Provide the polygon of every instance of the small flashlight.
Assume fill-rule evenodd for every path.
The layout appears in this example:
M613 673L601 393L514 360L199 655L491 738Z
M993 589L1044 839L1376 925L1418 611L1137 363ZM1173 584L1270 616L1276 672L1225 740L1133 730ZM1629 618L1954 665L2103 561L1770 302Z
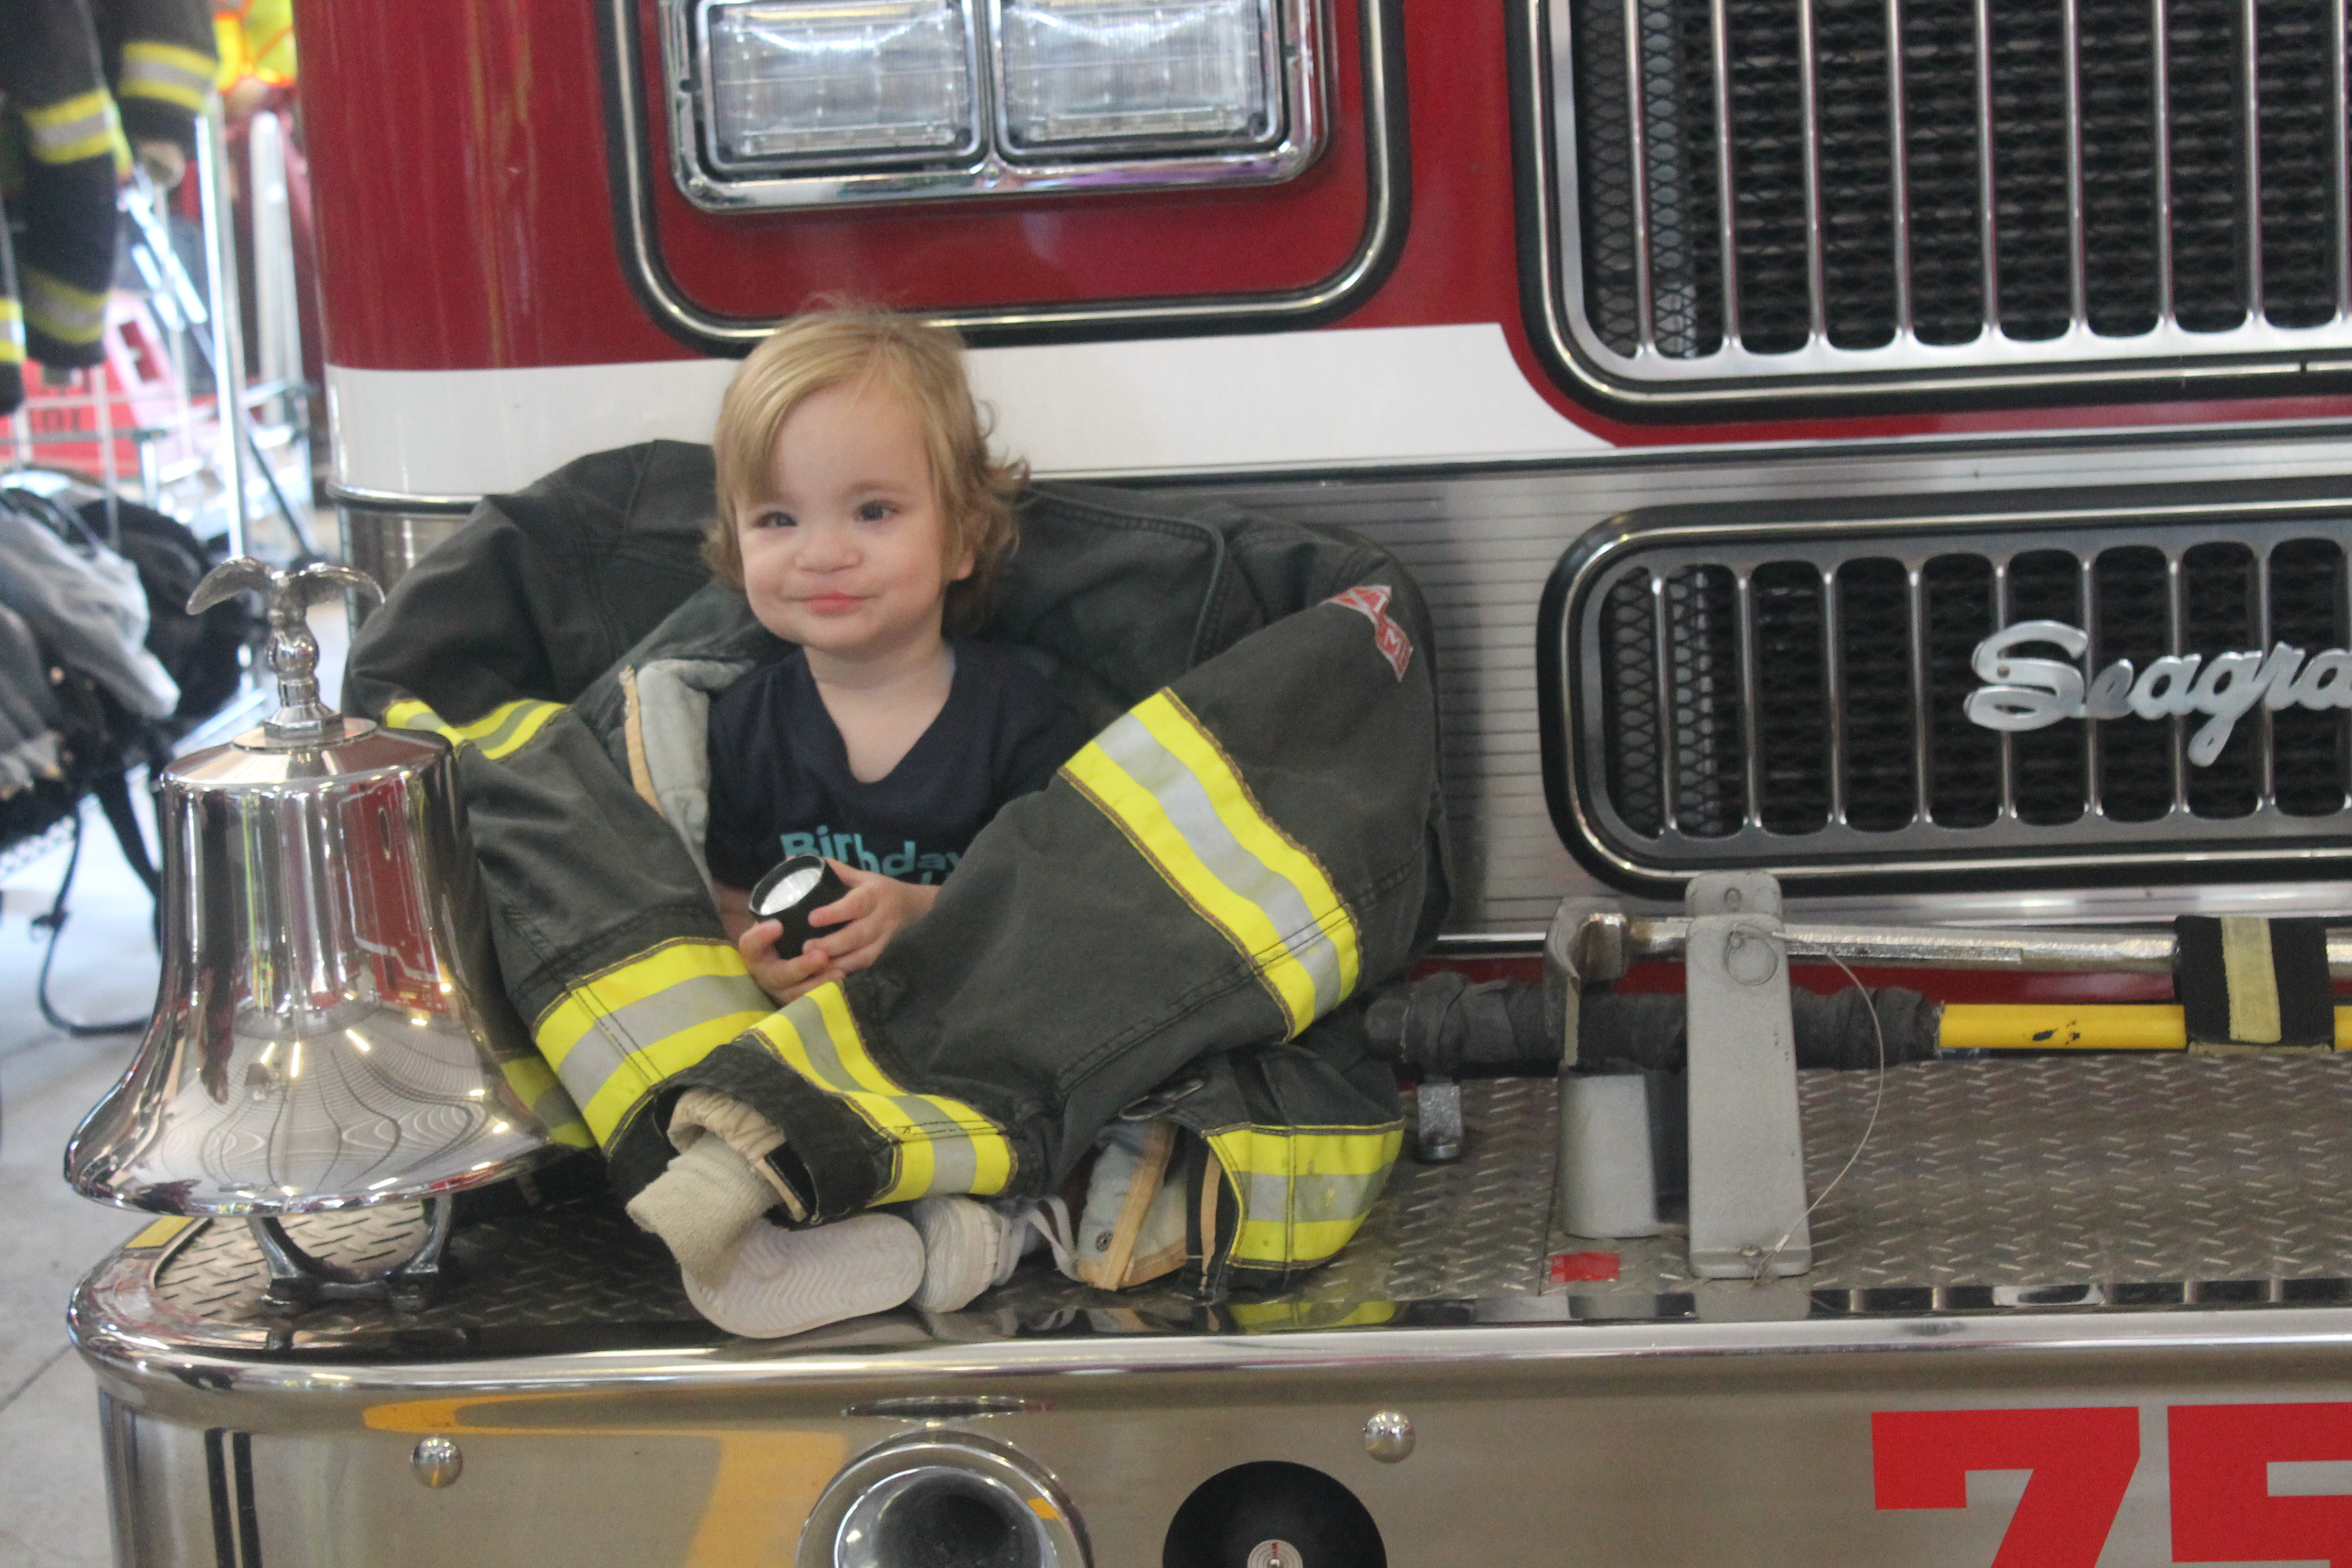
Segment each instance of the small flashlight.
M849 889L825 859L811 854L789 858L767 872L750 893L749 904L755 920L781 920L784 928L774 945L775 953L786 959L799 957L805 942L817 934L807 916L845 896Z

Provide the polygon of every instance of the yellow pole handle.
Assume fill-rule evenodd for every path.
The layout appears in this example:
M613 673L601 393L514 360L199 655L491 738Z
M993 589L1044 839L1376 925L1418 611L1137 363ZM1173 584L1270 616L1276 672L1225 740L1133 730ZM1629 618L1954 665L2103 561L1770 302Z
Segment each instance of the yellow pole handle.
M1950 1004L1943 1009L1938 1043L1944 1048L2045 1050L2186 1050L2188 1043L2182 1009L2177 1005L2086 1004L1974 1005ZM2352 1007L2336 1007L2336 1046L2339 1050L2352 1050Z

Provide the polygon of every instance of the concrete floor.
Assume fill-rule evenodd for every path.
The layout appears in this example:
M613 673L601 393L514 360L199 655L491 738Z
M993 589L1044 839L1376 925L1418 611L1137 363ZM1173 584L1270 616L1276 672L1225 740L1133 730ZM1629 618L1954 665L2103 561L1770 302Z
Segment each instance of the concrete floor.
M71 1288L104 1254L152 1218L92 1203L69 1190L61 1177L62 1151L74 1127L129 1066L140 1037L137 1030L73 1040L43 1021L34 1000L44 936L29 924L53 900L67 858L61 847L0 877L0 1568L103 1568L112 1561L92 1374L68 1343L63 1315ZM83 853L50 985L51 1001L67 1018L144 1021L152 1009L159 968L151 931L152 901L130 869L100 813L86 805ZM339 604L315 607L312 626L321 644L321 687L331 701L340 688L344 634Z
M34 1000L42 948L29 921L47 908L65 865L59 849L8 876L0 910L0 1568L101 1568L111 1562L92 1375L67 1342L63 1312L72 1286L107 1250L140 1227L146 1217L91 1203L70 1191L60 1176L61 1150L75 1125L128 1066L139 1037L135 1032L72 1040L42 1021ZM89 808L83 857L50 989L55 1005L69 1018L143 1018L152 1002L157 969L145 890L132 875L95 807Z

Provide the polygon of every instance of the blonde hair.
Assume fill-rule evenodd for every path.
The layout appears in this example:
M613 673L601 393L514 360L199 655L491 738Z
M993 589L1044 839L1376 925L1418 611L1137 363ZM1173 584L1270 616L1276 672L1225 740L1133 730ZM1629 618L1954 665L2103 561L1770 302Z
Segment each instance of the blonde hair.
M764 491L780 431L793 411L811 395L844 384L881 384L903 397L922 430L950 563L968 552L974 565L970 576L949 584L947 619L955 630L970 630L982 617L994 575L1018 540L1013 500L1028 479L1025 463L991 459L984 423L965 376L961 337L951 330L892 311L837 306L790 318L754 350L736 374L724 397L715 434L718 516L706 537L704 555L715 576L739 589L744 585L739 529L743 510Z

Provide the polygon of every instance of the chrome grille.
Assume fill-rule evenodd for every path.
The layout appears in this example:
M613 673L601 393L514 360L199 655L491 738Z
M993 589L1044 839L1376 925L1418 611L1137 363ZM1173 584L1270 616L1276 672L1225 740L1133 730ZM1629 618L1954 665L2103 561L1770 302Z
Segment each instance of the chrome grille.
M2346 0L1540 0L1549 8L1564 321L1576 354L1614 385L1664 396L1803 389L1859 375L1876 384L1961 384L1992 379L2129 375L2133 362L2164 361L2166 369L2304 371L2311 353L2352 348L2352 265L2347 265Z
M1968 533L1884 525L1677 542L1671 531L1594 556L1562 639L1573 789L1560 826L1622 870L1667 876L1732 864L1830 872L1861 867L1964 867L2041 858L2154 858L2210 850L2259 860L2352 844L2352 713L2292 707L2247 712L2210 765L2191 764L2185 747L2202 718L2063 720L2042 729L2003 732L1968 717L1977 646L1996 630L2026 620L2059 621L2086 632L2090 671L2127 658L2138 671L2163 655L2263 651L2282 641L2311 654L2352 646L2351 523L2305 518L2179 527L2136 521L2071 527L2069 517Z

